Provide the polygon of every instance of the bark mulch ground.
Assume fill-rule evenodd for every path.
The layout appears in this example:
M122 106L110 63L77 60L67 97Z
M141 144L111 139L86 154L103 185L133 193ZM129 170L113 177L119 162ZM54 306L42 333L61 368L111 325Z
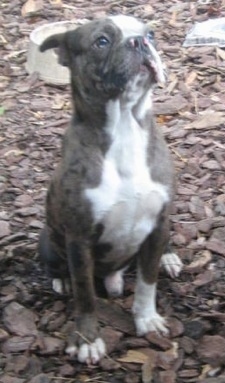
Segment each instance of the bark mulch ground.
M0 176L0 265L1 269L0 292L0 383L69 383L76 382L121 383L191 383L225 383L225 375L225 164L225 53L223 49L208 46L196 48L182 48L184 38L192 23L210 18L225 16L225 1L183 1L179 0L153 1L121 0L117 1L55 0L30 0L24 8L25 0L2 0L0 6ZM157 42L168 71L168 80L166 86L155 91L155 108L159 129L163 130L174 159L177 177L177 192L171 217L173 246L185 264L184 270L179 278L172 280L165 275L160 274L158 299L159 311L169 318L170 334L167 338L149 334L143 338L136 338L130 311L135 278L132 272L126 275L125 297L109 301L103 298L98 299L98 313L103 335L107 340L109 355L96 366L84 366L64 355L65 335L71 323L71 295L59 296L51 290L50 282L40 266L36 250L38 235L44 221L44 202L49 178L59 159L60 151L60 141L71 115L69 86L49 86L39 79L37 74L28 75L25 66L29 34L36 26L49 22L64 20L89 18L118 13L138 16L147 21L153 20ZM29 14L31 7L35 7L34 13Z

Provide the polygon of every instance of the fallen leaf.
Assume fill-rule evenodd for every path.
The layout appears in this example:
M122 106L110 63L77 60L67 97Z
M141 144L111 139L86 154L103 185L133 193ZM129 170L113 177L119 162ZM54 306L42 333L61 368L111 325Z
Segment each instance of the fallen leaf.
M51 380L49 378L46 374L42 373L39 374L35 376L30 380L29 379L29 383L50 383Z
M225 51L221 49L218 47L216 47L216 52L217 56L218 56L223 60L225 60Z
M169 21L169 25L173 26L176 25L177 17L177 10L174 10L172 13L171 19Z
M223 313L216 311L209 311L211 312L202 313L201 315L204 317L209 318L213 318L213 320L216 320L221 322L225 322L225 313Z
M5 341L9 336L9 335L4 329L0 328L0 342Z
M8 355L13 353L17 353L29 350L29 349L34 342L34 336L11 336L10 338L5 341L2 345L2 350L4 354Z
M21 15L24 17L26 17L34 14L43 9L44 5L43 0L28 0L23 6L21 10Z
M212 255L210 251L206 250L202 252L203 253L197 255L195 260L193 260L190 264L185 267L185 271L194 272L200 271L203 268L212 260Z
M185 379L196 378L199 374L198 370L196 369L184 369L180 371L179 370L178 376L181 378Z
M206 270L206 271L200 274L199 273L197 277L193 282L192 281L193 285L198 286L198 287L203 286L213 281L214 277L214 272L211 270Z
M210 365L209 364L205 364L207 365L204 365L202 369L201 374L199 377L199 380L203 379L207 377L210 370L212 369Z
M4 308L3 315L3 321L7 329L12 333L19 336L27 336L36 335L37 333L37 329L36 325L37 317L33 312L33 311L28 309L16 302L12 302Z
M217 253L225 257L225 252L224 241L219 240L215 238L213 238L206 242L206 246L208 250L210 250L215 253Z
M158 366L166 370L170 369L171 367L175 362L178 358L178 343L176 342L172 342L172 348L164 352L159 352L158 355L158 360L157 362Z
M16 207L21 207L30 206L35 203L34 202L33 198L28 194L22 194L17 197L16 198L14 203Z
M225 120L225 118L224 113L215 111L208 111L202 115L199 115L196 120L189 124L190 125L185 126L185 129L205 129L212 128L216 127L221 124L224 124Z
M187 107L188 104L185 98L179 95L175 95L168 98L168 99L161 102L158 100L154 105L154 111L156 115L171 115L176 114L186 107Z
M199 357L202 361L210 364L211 366L216 367L221 365L224 363L225 353L225 339L222 337L218 335L205 335L201 340L198 345L196 350Z
M63 109L65 102L65 100L63 96L56 95L56 97L55 97L52 105L52 109L57 110L59 110Z
M126 354L122 357L118 359L117 360L117 361L127 363L133 363L142 364L146 363L149 358L148 356L143 353L139 351L133 350L128 350Z
M41 355L46 355L57 354L58 352L62 352L63 348L64 348L65 344L64 340L49 336L45 336L44 338L43 336L42 342L43 348L39 351Z
M184 330L184 326L182 322L183 321L181 321L174 317L170 317L168 320L168 324L170 333L170 336L173 338L175 338L183 334Z
M68 363L64 364L60 367L59 373L61 375L59 376L68 377L70 376L73 377L75 373L75 367Z
M63 5L63 4L62 0L50 0L50 4L51 4L58 7L62 7Z
M10 233L10 226L8 222L6 221L4 221L0 220L0 238L8 236Z
M175 371L171 370L166 370L168 371L160 371L159 375L160 381L160 382L165 383L176 383L176 375Z
M105 341L107 346L107 349L108 353L112 353L116 348L119 342L123 336L123 333L115 330L112 328L108 326L105 326L101 331L101 335Z
M8 43L7 42L6 38L2 35L0 35L0 41L4 44Z
M160 336L160 335L155 332L150 332L145 336L148 341L152 344L160 348L160 349L165 351L171 348L172 345L171 340L168 339L168 338Z
M172 92L175 88L178 82L178 78L177 77L168 85L167 90L167 91L169 94L172 93Z
M0 117L4 115L5 111L5 110L4 106L0 106Z
M171 120L171 116L163 115L159 115L157 118L157 123L160 124L165 124L169 121Z
M197 73L195 71L191 71L188 75L185 82L186 85L189 86L194 82L197 77Z
M97 306L98 318L100 322L104 324L110 326L113 322L113 325L114 329L126 334L135 335L135 329L133 321L131 315L127 312L117 305L113 303L103 299L98 298L97 302Z
M15 149L12 149L10 150L4 154L4 157L6 157L12 154L12 155L19 156L25 153L24 152L24 151L19 150Z
M153 379L153 373L156 366L156 360L152 360L150 357L143 365L142 368L142 382L145 383L151 383Z
M103 358L102 360L101 358L99 365L103 371L113 371L117 370L121 367L120 363L118 363L114 360L111 358Z
M148 17L153 15L154 14L154 10L152 6L150 4L146 4L144 7L144 13L145 17L149 16Z
M89 375L82 373L78 375L76 375L76 377L78 380L79 381L84 382L88 382L88 379L90 382Z
M220 164L217 161L213 160L208 160L210 161L204 161L206 162L202 163L202 167L207 168L205 169L216 170L220 170L221 168Z
M172 346L171 349L167 350L165 353L165 354L170 356L174 358L174 359L178 358L178 343L176 342L172 342Z

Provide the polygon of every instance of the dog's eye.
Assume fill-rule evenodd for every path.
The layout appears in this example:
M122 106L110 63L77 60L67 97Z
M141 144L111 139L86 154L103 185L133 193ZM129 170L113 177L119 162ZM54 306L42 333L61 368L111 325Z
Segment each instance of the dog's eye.
M99 37L96 41L95 44L98 48L102 49L108 46L110 42L105 36L103 36Z
M153 31L149 31L147 34L147 39L152 43L154 43L154 32Z

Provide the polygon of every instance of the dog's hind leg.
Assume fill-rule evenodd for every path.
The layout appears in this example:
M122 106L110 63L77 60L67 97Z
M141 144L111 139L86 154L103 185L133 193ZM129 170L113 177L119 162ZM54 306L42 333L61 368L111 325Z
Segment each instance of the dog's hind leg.
M67 276L68 276L68 272L66 259L59 255L52 245L49 235L48 227L46 225L41 232L39 239L39 244L38 249L40 257L41 262L45 265L46 270L48 274L52 280L52 287L55 292L60 293L69 292L70 288Z
M108 294L111 297L116 297L121 296L123 292L124 284L123 275L126 268L122 268L124 269L118 270L108 275L104 280L104 284Z

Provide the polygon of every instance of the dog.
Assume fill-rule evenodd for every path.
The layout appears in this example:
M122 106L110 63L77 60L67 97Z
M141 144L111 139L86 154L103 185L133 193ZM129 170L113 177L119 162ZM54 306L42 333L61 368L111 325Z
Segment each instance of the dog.
M138 335L144 335L150 331L167 332L166 320L158 314L156 308L156 288L159 266L163 265L172 277L177 276L182 269L182 261L169 249L169 213L174 191L173 170L168 150L161 134L155 125L152 107L152 92L155 84L164 82L164 70L160 57L155 48L153 32L145 24L133 17L118 15L91 21L74 30L48 37L39 47L42 52L52 48L56 49L60 64L69 68L71 77L73 112L72 122L65 134L62 145L62 159L51 180L47 195L46 208L47 223L41 234L39 247L40 257L46 264L53 281L53 288L60 293L67 275L69 276L74 297L75 320L78 331L70 334L66 352L72 356L76 356L81 363L96 364L106 353L105 341L100 336L95 310L94 276L102 278L109 296L120 296L123 291L123 273L135 258L137 265L137 279L132 310Z

